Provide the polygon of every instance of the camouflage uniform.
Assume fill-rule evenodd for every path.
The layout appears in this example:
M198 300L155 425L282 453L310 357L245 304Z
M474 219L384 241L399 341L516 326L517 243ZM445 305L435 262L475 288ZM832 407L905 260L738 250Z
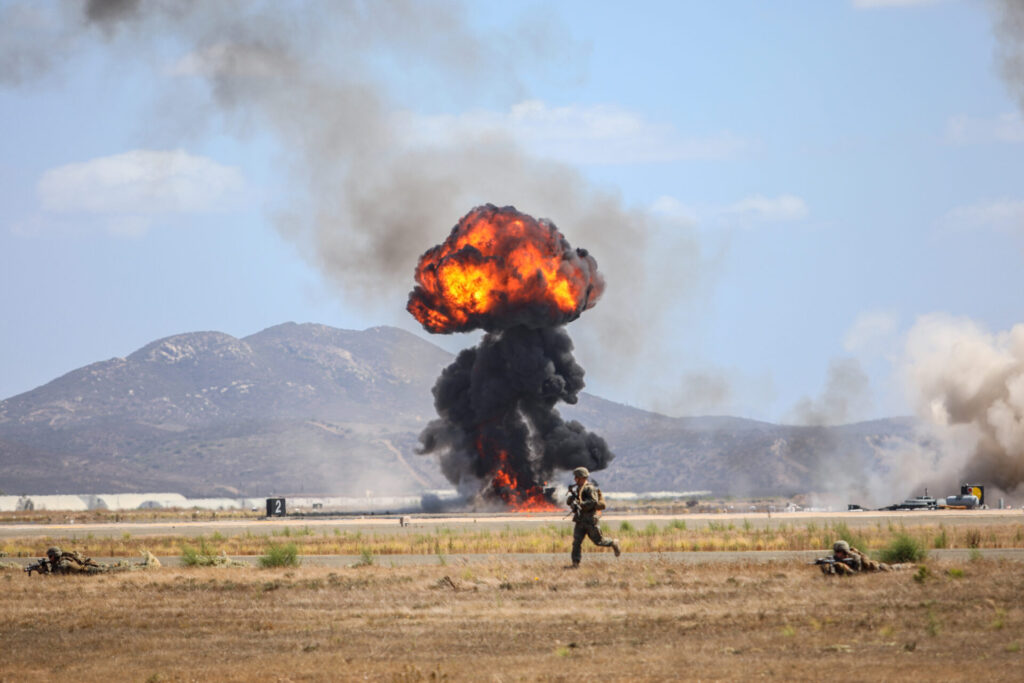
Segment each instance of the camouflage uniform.
M889 571L893 569L887 564L874 561L861 551L852 547L845 541L837 541L833 547L834 551L833 558L837 562L829 565L822 565L822 571L827 574L848 575L866 571ZM839 557L839 552L846 553L844 558Z
M143 561L139 563L121 561L111 564L99 563L83 555L79 551L63 552L59 547L51 547L46 551L46 556L25 570L36 571L41 574L85 574L92 575L159 568L161 564L159 560L147 550L142 550Z
M64 552L55 547L47 550L47 557L49 561L49 573L62 574L88 574L101 573L107 570L106 566L100 564L76 551Z
M582 467L574 469L574 475L586 478L583 484L577 487L575 491L571 490L566 502L576 511L573 518L574 523L573 540L571 555L572 566L577 568L581 560L582 544L584 537L589 537L594 544L601 547L611 547L614 551L617 558L621 553L617 540L604 538L600 530L598 518L599 512L597 508L598 499L595 487L589 482L589 471Z

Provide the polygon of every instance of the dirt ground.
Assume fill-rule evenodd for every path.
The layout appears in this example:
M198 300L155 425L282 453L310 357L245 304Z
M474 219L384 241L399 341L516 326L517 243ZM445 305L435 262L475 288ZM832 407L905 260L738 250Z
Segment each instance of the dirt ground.
M391 680L568 680L596 677L612 680L777 680L844 679L976 681L1024 679L1024 575L1020 563L981 557L927 560L922 569L839 578L821 576L816 567L800 563L684 564L670 559L632 558L587 562L579 570L566 569L564 560L506 561L499 555L487 563L463 564L441 558L431 566L391 566L380 563L347 567L161 569L95 577L28 576L18 571L0 572L0 680Z

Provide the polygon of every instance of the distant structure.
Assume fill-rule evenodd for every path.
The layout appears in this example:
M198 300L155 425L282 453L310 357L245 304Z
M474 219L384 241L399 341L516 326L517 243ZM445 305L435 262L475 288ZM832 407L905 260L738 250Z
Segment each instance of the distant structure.
M252 506L260 503L261 499L237 498L207 498L189 499L179 493L140 493L138 494L101 494L0 496L0 512L6 512L30 510L41 511L70 511L105 510L116 511L141 509L179 508L213 510L248 509Z

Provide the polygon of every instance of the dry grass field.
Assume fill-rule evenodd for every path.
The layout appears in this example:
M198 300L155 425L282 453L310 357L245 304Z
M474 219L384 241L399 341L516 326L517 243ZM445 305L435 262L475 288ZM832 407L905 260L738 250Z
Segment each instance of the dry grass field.
M572 525L567 521L529 526L480 527L470 524L393 527L383 530L329 528L305 525L300 521L295 524L261 529L257 524L231 534L214 529L203 535L154 534L134 528L115 535L95 535L87 530L73 531L66 528L60 535L40 535L27 525L20 535L0 539L0 551L11 557L40 557L50 545L75 548L90 556L136 558L143 549L160 556L180 555L185 547L206 554L226 553L233 556L260 555L272 544L293 543L300 555L397 555L402 554L435 555L478 553L565 553L571 541ZM795 551L829 549L836 538L844 538L863 550L881 550L901 536L910 537L924 549L961 548L1024 548L1024 518L979 524L970 516L948 521L926 521L922 518L861 520L856 525L840 519L829 522L772 521L755 525L746 519L717 521L676 519L655 521L603 521L605 532L620 539L629 552L728 551Z
M1020 680L1024 674L1024 575L1020 564L976 558L955 564L926 561L922 569L841 579L822 576L814 566L785 563L750 563L692 566L667 561L585 554L583 568L573 571L556 562L508 562L497 556L489 563L391 567L382 562L334 570L323 567L166 569L91 577L27 576L17 571L0 572L0 680L153 681L200 680L574 680L578 679L793 680Z

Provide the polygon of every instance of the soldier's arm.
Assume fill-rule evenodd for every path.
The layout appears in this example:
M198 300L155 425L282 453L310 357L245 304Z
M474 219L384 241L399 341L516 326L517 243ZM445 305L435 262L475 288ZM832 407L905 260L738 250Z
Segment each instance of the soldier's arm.
M851 575L857 572L847 564L843 562L836 562L834 565L834 570L836 574L843 575Z
M865 567L865 556L858 551L852 551L847 563L852 571L862 571Z
M580 505L580 509L584 512L588 513L596 511L597 501L592 486L588 486L581 490L580 499L581 497Z

